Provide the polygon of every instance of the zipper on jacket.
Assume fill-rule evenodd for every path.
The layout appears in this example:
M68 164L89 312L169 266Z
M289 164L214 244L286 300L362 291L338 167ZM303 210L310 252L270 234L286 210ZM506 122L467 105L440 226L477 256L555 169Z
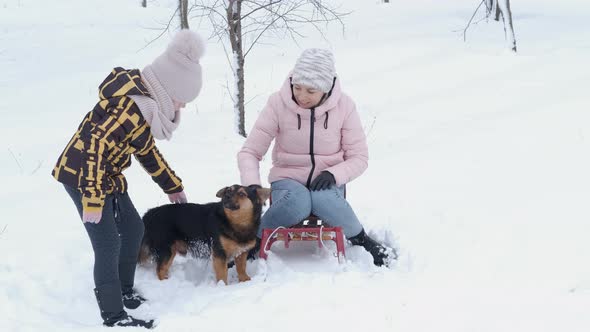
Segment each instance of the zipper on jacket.
M310 154L312 166L307 180L307 187L309 188L311 183L313 172L314 174L315 166L314 145L314 135L315 115L315 108L311 108L310 129Z

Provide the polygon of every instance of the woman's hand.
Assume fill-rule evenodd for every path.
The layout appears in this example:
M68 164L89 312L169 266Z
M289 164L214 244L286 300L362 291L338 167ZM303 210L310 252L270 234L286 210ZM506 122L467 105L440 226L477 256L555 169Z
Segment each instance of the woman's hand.
M322 171L312 182L309 188L313 191L317 191L331 188L332 186L336 184L336 181L334 177L330 172L326 171Z

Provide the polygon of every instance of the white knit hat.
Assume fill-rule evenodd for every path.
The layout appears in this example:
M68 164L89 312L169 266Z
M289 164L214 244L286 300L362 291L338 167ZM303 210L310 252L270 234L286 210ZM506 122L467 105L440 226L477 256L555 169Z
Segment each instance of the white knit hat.
M195 99L198 95L202 86L202 72L199 60L202 56L205 49L205 45L202 39L196 32L186 29L178 31L168 46L164 53L157 57L151 65L145 67L151 69L158 80L172 99L178 102L187 103Z
M331 51L325 49L311 48L312 49L307 49L301 54L296 63L292 73L292 84L299 84L311 87L317 89L326 93L330 91L333 85L333 81L336 74L334 62L334 57Z

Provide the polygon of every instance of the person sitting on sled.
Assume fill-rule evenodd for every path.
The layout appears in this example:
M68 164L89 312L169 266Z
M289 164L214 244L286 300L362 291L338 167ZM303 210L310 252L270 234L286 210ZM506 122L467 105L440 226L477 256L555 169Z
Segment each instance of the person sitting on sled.
M342 92L339 78L336 74L333 53L324 49L307 49L301 55L279 91L271 95L238 154L238 165L243 185L261 185L259 163L267 152L272 141L275 140L272 156L272 166L269 176L272 204L263 216L258 234L260 239L263 228L289 227L299 223L312 213L330 225L342 227L344 234L353 245L363 246L373 257L374 264L380 266L397 257L395 251L369 238L344 195L344 186L364 172L368 165L368 149L365 134L354 103L351 98Z

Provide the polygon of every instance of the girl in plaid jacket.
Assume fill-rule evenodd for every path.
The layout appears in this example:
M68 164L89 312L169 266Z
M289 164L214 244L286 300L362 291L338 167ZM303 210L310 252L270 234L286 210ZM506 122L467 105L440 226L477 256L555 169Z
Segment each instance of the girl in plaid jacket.
M149 328L153 327L153 320L142 320L128 316L124 308L135 309L145 301L133 288L136 263L144 231L144 225L127 192L128 184L122 172L131 165L131 156L135 157L152 178L168 196L171 202L180 203L187 201L180 178L173 171L155 145L155 139L170 139L180 120L180 110L189 102L195 99L201 90L202 80L201 67L199 61L204 51L204 44L199 35L189 30L181 30L175 36L164 53L142 70L114 68L99 87L99 100L92 110L86 114L78 128L60 156L51 174L62 184L74 202L91 241L95 256L94 273L95 293L102 318L105 326L139 326Z

